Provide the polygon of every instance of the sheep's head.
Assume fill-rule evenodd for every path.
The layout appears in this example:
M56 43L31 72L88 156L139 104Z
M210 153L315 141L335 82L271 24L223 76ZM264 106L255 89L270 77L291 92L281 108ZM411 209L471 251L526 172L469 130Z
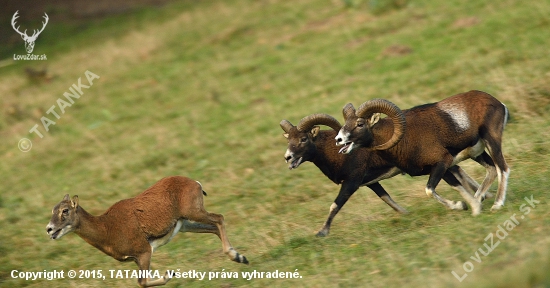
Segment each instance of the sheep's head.
M356 111L352 104L348 103L343 109L343 113L345 121L345 125L341 129L335 138L337 145L343 145L339 152L341 153L348 154L354 149L361 147L368 147L377 150L386 150L396 145L401 140L405 133L406 125L404 114L395 104L383 99L373 99L362 104ZM374 137L372 128L377 124L380 119L380 114L386 114L392 120L394 127L394 132L391 138L385 143L373 147Z
M72 199L69 198L69 194L66 194L62 201L55 206L52 210L52 216L50 221L46 228L47 232L51 239L55 240L60 238L65 235L75 230L75 228L78 224L79 219L77 214L78 202L78 196L74 195Z
M288 139L288 146L284 156L287 163L289 163L289 169L295 169L302 163L306 161L310 161L315 157L316 149L316 140L320 130L320 127L315 125L326 125L337 131L342 127L340 123L330 115L324 114L313 114L303 118L296 127L287 120L282 120L280 123L281 128L286 132L282 135Z

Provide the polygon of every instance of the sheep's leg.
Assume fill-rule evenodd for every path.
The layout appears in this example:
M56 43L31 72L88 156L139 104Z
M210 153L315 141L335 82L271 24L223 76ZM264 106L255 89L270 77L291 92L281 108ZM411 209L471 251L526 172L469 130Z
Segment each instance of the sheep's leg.
M396 203L385 190L377 181L376 183L368 185L366 186L368 187L372 190L386 203L396 211L405 214L409 212L403 208Z
M460 166L456 165L453 166L448 169L449 173L450 172L457 178L460 183L467 191L473 195L478 190L479 186L479 184L466 173Z
M433 167L429 177L427 185L425 190L427 195L431 197L433 196L436 200L442 204L450 209L457 210L467 210L467 207L465 203L461 201L453 201L445 199L435 192L435 188L443 177L447 172L447 166L444 162L440 162ZM450 172L446 175L453 175ZM454 179L458 182L458 180Z
M453 174L461 183L472 195L477 195L475 194L479 189L480 185L465 172L462 168L457 165L456 165L448 169L453 173ZM495 196L490 192L486 191L482 197L478 198L482 203L485 199L491 198ZM487 168L483 163L482 166L484 166L487 170ZM476 158L472 159L477 162Z
M171 278L170 279L167 271L163 277L158 279L152 280L148 278L139 278L138 281L138 285L141 287L149 287L165 285ZM148 271L150 268L150 264L151 260L152 252L150 253L145 253L140 255L135 261L138 266L139 270L144 271Z
M487 192L491 185L494 181L497 176L497 171L494 163L492 159L487 152L484 152L472 160L475 161L481 165L486 168L486 176L479 188L477 190L474 196L477 199L482 201L483 199L487 197L488 192Z
M490 210L493 211L501 209L504 203L506 196L506 192L508 179L510 172L510 170L506 162L502 153L500 137L487 137L486 142L486 146L489 153L494 162L498 179L498 186L497 193L494 204Z
M217 226L210 224L206 224L198 222L186 220L184 220L183 224L179 232L203 233L210 233L218 235L218 230Z
M186 221L180 231L182 232L205 233L212 233L217 235L222 242L222 247L225 254L233 261L240 263L248 264L249 263L246 257L238 253L232 246L226 234L223 215L214 213L210 213L202 209L190 216L187 216L187 219L195 222Z
M473 195L475 195L479 189L480 185L472 178L460 167L456 165L451 167L447 170L449 171L455 176L466 190ZM483 196L478 199L482 202L487 199L495 196L490 192L486 191Z
M331 224L334 218L339 211L348 200L355 192L359 188L359 184L354 181L344 181L341 188L339 193L333 204L330 206L330 210L329 215L323 227L317 232L316 236L321 237L327 236L329 233Z
M507 184L510 172L510 170L506 165L506 169L504 170L499 167L497 167L498 180L499 180L497 193L494 204L491 208L491 211L495 211L501 209L503 206L505 201L506 195Z
M496 107L492 116L497 118L492 119L492 126L482 130L481 137L484 143L488 153L492 159L498 179L498 188L494 203L491 209L493 211L501 209L504 204L506 196L507 183L510 171L502 153L502 139L503 131L509 117L508 110L503 103L503 110L501 110Z
M444 175L443 178L447 183L461 194L461 195L472 208L472 215L476 216L480 214L482 206L480 201L477 200L470 191L467 190L454 175L454 174L448 171L447 170ZM466 208L463 210L467 210L467 206L462 203L462 208Z

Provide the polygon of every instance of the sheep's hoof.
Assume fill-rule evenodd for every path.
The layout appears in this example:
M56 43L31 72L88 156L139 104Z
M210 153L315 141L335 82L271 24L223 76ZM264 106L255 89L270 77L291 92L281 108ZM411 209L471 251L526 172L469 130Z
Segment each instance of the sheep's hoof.
M481 201L483 201L487 199L493 198L494 196L494 194L490 192L486 192L482 198L481 197Z
M318 237L326 237L328 235L328 231L325 229L323 229L319 231L316 233L317 238Z
M454 204L454 205L453 209L456 210L468 210L468 207L466 203L462 201L456 201Z
M495 212L499 210L504 206L499 204L495 204L491 207L490 211L491 209L491 212Z
M245 256L238 253L237 254L237 255L233 261L235 261L235 262L244 264L248 265L249 263L249 262Z
M164 276L164 280L166 282L164 282L165 284L173 278L169 276L171 275L168 273L168 272L167 270Z
M474 196L475 199L481 202L483 202L483 201L494 197L494 194L489 192L487 192L482 196L480 196L476 193Z
M483 206L479 205L474 205L476 206L472 206L472 216L477 216L481 214L481 207Z

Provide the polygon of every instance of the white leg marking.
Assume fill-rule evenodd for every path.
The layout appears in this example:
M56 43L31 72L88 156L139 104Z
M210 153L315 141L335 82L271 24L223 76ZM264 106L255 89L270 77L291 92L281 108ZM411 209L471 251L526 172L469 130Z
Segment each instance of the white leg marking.
M332 213L333 210L338 208L338 205L335 203L333 203L330 207L329 213Z
M433 196L433 192L434 192L432 189L426 188L425 191L428 196L431 197Z
M478 189L475 194L474 197L480 201L488 192L487 192L494 180L497 176L497 173L495 173L496 169L496 167L487 167L486 170L486 176L482 183L478 188Z
M494 205L491 208L492 212L493 211L501 209L504 203L508 178L510 171L509 167L506 171L502 171L498 166L496 168L497 172L499 185L498 186L497 194Z
M462 186L453 187L453 188L458 191L461 195L471 207L472 209L472 215L475 216L479 215L481 213L481 209L482 207L481 202L476 199L473 195ZM460 210L467 210L464 208L467 208L464 203L460 202L462 201L458 201L453 204L453 208L451 209Z
M503 206L505 201L506 195L507 184L510 172L510 171L509 167L507 170L503 172L501 176L502 178L500 182L499 181L499 186L497 195L498 199L497 200L499 205Z
M437 194L434 190L427 188L426 189L426 194L431 197L433 196L436 200L448 208L454 210L467 210L467 204L462 201L454 201L448 200L444 198ZM469 194L468 192L465 193Z

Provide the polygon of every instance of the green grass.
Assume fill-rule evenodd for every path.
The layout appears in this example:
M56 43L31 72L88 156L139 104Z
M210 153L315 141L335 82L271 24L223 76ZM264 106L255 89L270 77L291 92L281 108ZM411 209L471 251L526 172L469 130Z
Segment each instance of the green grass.
M0 286L105 286L112 287L136 285L136 279L29 281L10 278L11 270L30 271L84 269L120 270L137 268L134 263L119 263L72 234L54 242L44 233L51 209L66 193L79 195L81 205L93 214L101 214L117 200L134 196L166 175L185 175L201 181L209 195L205 199L206 210L224 214L231 243L252 262L250 267L233 263L222 254L220 242L214 235L180 234L154 254L151 268L227 272L264 271L300 272L302 279L257 279L171 280L169 286L337 287L550 287L550 226L549 187L550 65L548 50L550 43L550 4L544 1L408 1L217 1L175 4L102 19L49 26L38 39L34 54L48 54L48 62L17 62L0 69L0 171L2 178L0 189ZM381 182L397 203L411 212L407 215L398 215L366 188L361 188L336 217L329 237L317 238L313 235L322 225L340 186L333 185L311 162L289 172L283 159L286 143L278 123L285 118L296 124L302 117L319 111L341 118L341 108L348 102L358 105L371 98L384 97L403 108L434 101L472 89L487 91L508 105L513 117L505 131L503 149L511 170L505 209L491 214L492 199L486 202L481 216L473 218L469 212L449 211L423 193L427 177L400 176ZM510 218L531 195L540 202L480 264L470 258L485 242L485 237ZM100 76L46 133L39 121L80 76L86 85L86 69ZM25 67L41 68L45 63L53 79L46 83L30 83L23 71ZM480 182L485 170L469 160L461 165ZM465 261L473 262L475 268L460 284L450 272L462 275ZM22 137L30 138L34 145L29 153L21 153L16 146ZM4 59L24 51L22 40L17 46L0 50ZM447 198L459 200L458 194L443 183L437 190ZM44 139L27 132L37 123ZM392 46L407 47L408 53L393 53ZM60 38L54 30L66 32Z

